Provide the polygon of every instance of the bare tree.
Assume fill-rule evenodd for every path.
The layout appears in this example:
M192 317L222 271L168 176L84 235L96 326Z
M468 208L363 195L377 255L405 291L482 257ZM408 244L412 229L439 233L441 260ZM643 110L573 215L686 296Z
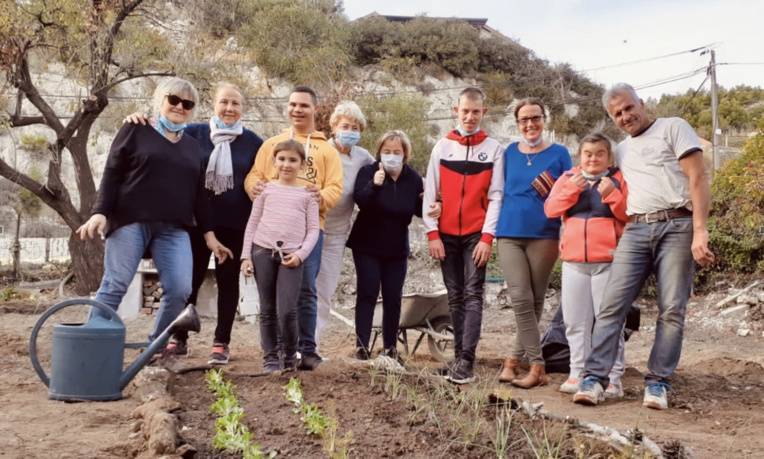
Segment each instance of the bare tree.
M173 35L172 22L162 17L168 10L167 3L154 0L25 0L0 2L0 72L5 78L6 89L16 90L15 105L0 123L13 128L36 125L44 126L53 131L56 139L49 144L45 178L40 183L0 157L0 175L28 190L59 214L70 229L75 230L88 219L97 196L97 190L88 156L88 140L95 122L107 107L111 91L121 83L138 78L194 73L189 67L183 67L183 73L177 70L181 60L170 46L178 37ZM87 96L77 101L66 115L57 114L49 97L41 93L34 77L49 61L64 64L70 78L87 87ZM69 247L79 295L97 290L103 271L103 243L99 241L82 242L72 232ZM62 161L68 154L74 167L76 190L70 191L62 179ZM22 110L23 104L31 104L35 110ZM190 7L177 2L176 7ZM72 199L72 193L77 193L77 199Z

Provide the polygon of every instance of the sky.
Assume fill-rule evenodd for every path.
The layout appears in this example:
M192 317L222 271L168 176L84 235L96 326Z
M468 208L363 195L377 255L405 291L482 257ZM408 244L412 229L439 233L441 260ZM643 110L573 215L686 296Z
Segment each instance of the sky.
M612 0L538 0L532 1L500 0L457 1L447 0L344 0L345 12L351 20L375 12L386 15L424 15L436 17L488 18L488 26L517 41L551 63L567 63L593 80L608 86L623 81L636 87L641 98L658 98L663 94L685 93L688 89L710 88L710 80L704 83L711 53L700 54L709 45L716 53L717 83L727 89L741 84L764 87L764 0L742 0L711 1L705 0L646 0L627 2ZM700 74L680 79L695 72ZM702 48L694 53L685 51Z

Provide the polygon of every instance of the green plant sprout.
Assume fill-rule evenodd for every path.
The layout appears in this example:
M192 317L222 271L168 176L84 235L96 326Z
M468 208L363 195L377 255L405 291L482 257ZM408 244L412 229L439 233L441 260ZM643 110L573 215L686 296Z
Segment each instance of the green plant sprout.
M240 406L235 391L236 386L230 381L224 381L223 372L212 369L206 372L205 380L208 386L208 390L216 394L216 401L211 404L210 411L218 416L215 422L215 435L213 439L213 448L229 451L236 453L242 453L244 459L257 459L274 458L278 453L272 450L268 455L263 455L258 442L254 441L253 435L241 421L245 415L244 411Z

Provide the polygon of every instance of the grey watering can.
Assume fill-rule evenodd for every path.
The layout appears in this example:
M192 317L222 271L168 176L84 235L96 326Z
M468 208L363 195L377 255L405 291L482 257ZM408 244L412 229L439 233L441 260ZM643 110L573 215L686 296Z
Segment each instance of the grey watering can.
M29 343L30 357L36 372L49 389L48 398L61 401L74 400L92 400L96 401L117 400L122 398L122 391L133 378L151 359L156 353L164 348L172 333L179 330L200 332L200 321L193 305L189 305L168 327L161 335L148 345L147 349L123 372L124 348L129 347L139 347L145 343L125 343L125 325L114 310L97 301L89 299L74 299L62 302L48 309L40 318L33 329ZM37 357L36 346L37 337L43 323L54 313L66 307L75 305L88 305L99 309L108 315L110 319L94 316L87 323L65 324L54 324L52 338L51 377L47 375L40 365Z

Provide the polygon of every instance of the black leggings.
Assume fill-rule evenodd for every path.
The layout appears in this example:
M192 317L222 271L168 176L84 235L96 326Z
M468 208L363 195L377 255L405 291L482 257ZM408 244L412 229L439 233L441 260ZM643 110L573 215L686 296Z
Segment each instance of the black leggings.
M233 252L233 259L228 259L220 265L215 259L215 275L218 289L217 304L217 324L214 335L214 343L220 343L229 344L231 340L231 333L237 310L239 297L239 281L240 265L239 260L243 247L244 231L227 228L218 227L214 229L217 240ZM193 256L192 292L186 303L196 304L199 290L204 280L210 259L211 252L207 247L203 234L197 227L189 231ZM187 339L187 332L177 332L174 337L183 340Z
M383 344L385 349L394 348L397 344L397 336L400 320L402 296L407 267L407 258L382 258L366 254L353 250L353 256L356 269L357 281L357 298L355 316L357 341L355 345L359 348L368 349L373 321L374 311L381 285L383 302L383 321L382 326Z

